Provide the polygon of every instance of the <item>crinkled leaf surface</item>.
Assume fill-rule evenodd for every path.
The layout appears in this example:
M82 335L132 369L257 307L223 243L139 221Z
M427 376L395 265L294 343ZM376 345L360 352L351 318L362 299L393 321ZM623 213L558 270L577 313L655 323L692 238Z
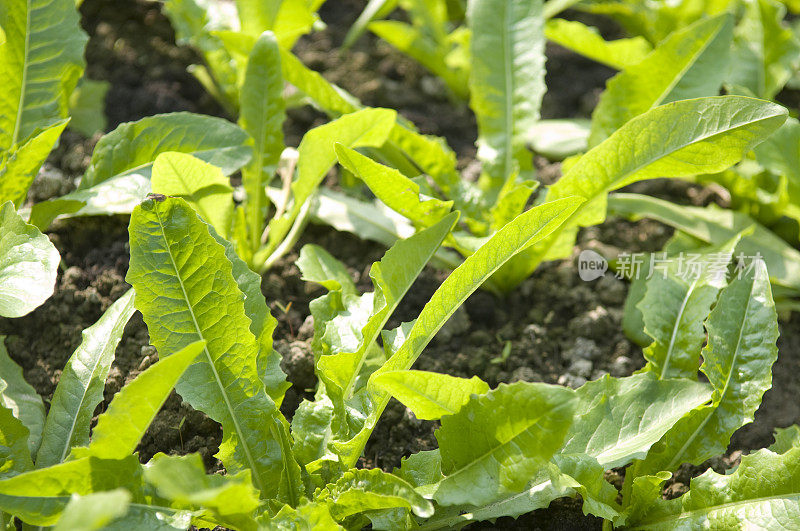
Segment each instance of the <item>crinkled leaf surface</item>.
M0 95L0 151L7 150L31 136L37 129L46 128L67 115L67 101L84 69L85 64L83 53L88 37L80 28L78 13L72 0L7 0L0 9L0 25L3 29L6 39L0 55L0 76L3 80L3 89Z
M632 529L681 529L793 529L800 518L800 448L795 447L783 454L777 454L767 450L761 450L743 457L737 469L728 475L720 475L711 470L698 477L692 479L689 492L677 499L666 501L659 499L638 518L628 522Z
M676 258L660 258L668 260L665 270L655 271L648 281L645 294L637 307L642 313L645 331L654 340L644 351L644 356L648 361L646 369L654 372L661 378L679 377L696 379L699 366L699 354L706 337L702 324L715 301L720 290L726 285L728 264L739 239L738 234L731 241L695 256L698 268L686 263L682 265ZM680 266L686 270L680 271Z
M347 517L367 511L374 510L400 507L412 510L417 516L426 517L433 515L434 509L432 504L414 490L413 486L397 476L384 472L379 469L354 469L346 472L338 481L315 494L315 501L324 501L328 502L332 514L335 519L340 521Z
M618 379L607 376L587 383L577 390L576 420L560 453L589 454L606 468L621 466L646 455L649 449L685 414L708 401L712 393L708 385L685 379L659 380L653 373L648 372Z
M148 200L134 210L130 225L131 263L126 279L137 292L136 303L148 326L151 340L161 353L174 352L198 340L206 340L206 346L197 361L189 367L178 383L177 390L186 401L223 425L223 440L218 454L229 472L251 469L254 483L265 498L281 497L297 503L299 471L288 443L288 426L267 393L257 367L258 340L250 329L251 321L245 314L244 297L234 277L231 262L225 257L225 247L212 236L209 228L182 199L166 198L162 201Z
M0 478L12 477L33 468L29 443L29 430L13 413L11 409L0 403ZM0 388L5 387L5 382L0 379ZM0 400L4 397L0 393Z
M442 461L442 472L445 477L435 488L434 498L441 506L467 503L477 505L493 502L504 494L521 490L538 469L544 466L561 445L570 427L575 405L575 394L567 388L542 384L519 382L511 385L502 384L495 390L473 398L456 414L443 417L441 428L436 432Z
M0 207L0 315L7 317L18 317L28 314L43 303L53 293L60 260L60 255L50 240L35 227L24 222L16 211L12 202L8 201Z
M72 447L88 445L90 423L97 405L102 401L106 378L114 358L115 351L127 323L135 310L133 289L129 291L111 305L96 323L82 332L82 341L68 361L62 373L53 397L42 435L42 442L36 457L37 467L42 468L60 463L66 458Z
M594 147L629 120L659 105L679 100L708 96L716 96L726 74L732 39L733 16L726 14L699 21L687 27L678 29L656 48L647 58L623 71L609 81L592 116L592 130L589 142Z
M673 469L685 462L696 464L724 452L734 431L753 420L753 416L760 403L764 392L772 386L771 367L777 357L776 341L778 336L777 317L766 269L763 260L756 260L720 293L719 299L706 324L709 342L702 352L704 362L700 369L706 375L714 390L711 404L694 410L671 428L638 468L640 475Z

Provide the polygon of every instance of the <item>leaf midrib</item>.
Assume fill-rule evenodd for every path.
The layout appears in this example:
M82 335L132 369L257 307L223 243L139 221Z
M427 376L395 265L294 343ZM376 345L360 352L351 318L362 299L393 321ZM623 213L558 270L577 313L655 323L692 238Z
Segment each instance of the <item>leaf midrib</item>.
M250 467L253 471L252 478L259 490L263 491L264 489L257 465L252 455L244 433L240 426L236 415L232 406L225 387L222 383L211 355L207 347L208 343L207 341L203 348L204 352L220 393L223 397L224 403L245 454ZM176 278L181 288L186 304L197 334L200 338L205 340L205 337L200 328L195 315L194 310L187 293L181 275L174 258L169 241L166 235L164 224L159 211L156 207L154 211L157 217L162 235L167 247L167 253L174 269Z
M714 402L714 406L709 411L706 417L703 421L687 440L673 458L667 468L669 470L673 469L689 447L700 434L715 413L727 393L734 371L738 361L744 324L747 321L757 279L755 276L751 285L745 309L739 329L737 337L736 346L730 368L723 388L719 395L719 399Z
M21 127L22 117L26 95L26 89L29 63L28 56L30 49L31 19L31 0L26 0L26 15L25 42L23 56L23 66L19 102L14 129L9 147L13 146L17 143Z
M664 379L667 373L677 338L679 327L682 322L683 316L689 301L695 289L700 278L699 274L689 287L680 308L674 324L663 366L659 379Z

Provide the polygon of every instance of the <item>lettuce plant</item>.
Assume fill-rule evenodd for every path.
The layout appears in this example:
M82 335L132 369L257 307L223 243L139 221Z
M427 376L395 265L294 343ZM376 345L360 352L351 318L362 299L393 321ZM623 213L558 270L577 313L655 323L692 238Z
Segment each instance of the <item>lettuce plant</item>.
M404 294L458 221L454 213L394 246L370 270L374 290L360 295L343 266L318 246L304 247L299 264L306 279L323 285L329 292L311 304L316 325L313 346L319 384L313 400L302 402L290 424L278 410L288 385L271 342L275 325L260 290L260 279L237 255L233 247L183 199L155 195L133 211L130 228L131 264L127 279L134 286L84 336L84 341L67 364L48 416L17 368L4 355L2 438L9 451L0 481L0 511L35 526L97 521L114 528L145 526L165 529L221 525L236 529L313 527L446 529L474 521L519 515L549 504L553 499L580 493L586 510L617 526L700 525L720 520L771 525L798 512L796 487L789 478L763 486L746 480L750 475L797 468L799 438L795 429L780 432L775 446L744 458L735 473L722 477L710 471L693 482L689 495L667 502L661 499L661 485L682 462L698 463L723 451L733 431L750 420L771 380L770 369L776 357L777 320L765 264L758 259L737 278L715 277L686 285L674 273L650 282L641 310L652 342L644 371L625 378L604 377L575 390L546 384L520 382L491 389L480 380L409 370L431 339L464 300L512 256L546 238L583 204L581 197L553 200L519 215L485 243L445 280L415 321L391 330L382 330ZM228 475L205 475L199 457L158 455L143 465L131 453L173 386L184 399L223 426L219 457ZM392 395L424 420L439 420L438 449L409 456L394 473L356 468L364 446ZM161 359L120 392L89 435L89 423L117 342L135 306L142 313ZM620 504L617 491L602 478L605 469L629 465ZM704 332L695 318L705 314L708 339L700 361ZM705 495L720 485L730 486L723 497ZM743 235L737 235L722 250L735 250ZM706 374L709 383L697 381L698 368Z

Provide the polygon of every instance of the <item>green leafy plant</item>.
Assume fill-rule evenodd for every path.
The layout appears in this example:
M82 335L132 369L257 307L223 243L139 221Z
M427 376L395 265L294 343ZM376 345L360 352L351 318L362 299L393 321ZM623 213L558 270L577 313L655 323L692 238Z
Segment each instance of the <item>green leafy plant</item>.
M695 525L724 517L743 524L754 514L772 524L796 511L796 486L789 480L762 488L744 480L749 474L796 468L798 441L795 430L779 431L776 446L744 458L736 471L725 477L706 472L682 499L662 501L661 485L682 462L698 463L723 451L733 431L749 422L770 382L770 368L776 357L777 320L765 263L757 259L729 282L724 274L683 284L674 270L650 280L640 309L653 344L646 352L648 363L642 372L623 378L604 377L574 390L545 384L520 382L491 389L479 380L408 370L435 334L464 300L513 255L545 238L582 204L580 197L552 201L521 214L492 237L446 279L416 319L393 330L382 330L404 294L458 219L454 213L394 246L371 269L374 290L360 295L343 266L319 246L304 247L299 263L306 279L321 284L329 292L313 302L315 369L320 382L313 400L302 402L290 425L278 410L287 386L271 341L275 324L266 307L258 276L238 257L233 248L182 199L156 196L135 209L131 219L131 264L127 279L135 286L84 334L84 342L69 361L46 421L38 398L6 357L3 437L14 458L5 460L0 485L0 509L32 525L67 525L72 521L102 521L116 526L155 525L186 528L189 524L247 529L298 525L305 526L445 529L475 521L522 514L549 504L555 498L581 493L585 510L617 525L645 527L685 522ZM144 466L130 455L174 384L184 400L222 424L223 439L218 455L229 475L206 476L197 456L157 456ZM398 398L421 419L440 420L437 449L410 456L392 473L354 468L390 396ZM100 417L89 439L88 425L116 344L135 305L142 313L162 359L131 382ZM603 478L604 470L630 464L621 496ZM675 313L681 300L692 301L680 309L695 317L707 315L708 340L698 322ZM720 481L732 488L726 496L707 497L705 493ZM743 235L736 235L721 251L734 251ZM743 511L729 512L730 501L742 503ZM698 367L710 382L698 382Z

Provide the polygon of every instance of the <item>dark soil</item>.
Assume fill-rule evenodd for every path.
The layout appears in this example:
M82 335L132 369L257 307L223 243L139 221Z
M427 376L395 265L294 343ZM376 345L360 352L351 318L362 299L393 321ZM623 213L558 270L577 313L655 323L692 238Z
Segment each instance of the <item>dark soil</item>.
M576 386L605 374L624 376L643 365L642 351L622 334L620 323L628 284L609 275L590 283L580 281L573 259L545 264L505 300L483 291L474 294L436 337L415 367L462 376L478 375L493 386L501 382L540 381ZM23 367L24 376L48 402L64 365L81 338L80 331L95 322L106 308L130 287L123 281L128 265L127 219L119 217L61 222L48 234L63 256L55 294L44 305L23 319L0 319L10 355ZM89 35L87 75L112 83L105 103L109 127L156 113L185 110L223 116L223 110L185 69L198 58L192 50L175 45L174 34L158 4L139 0L124 2L87 0L82 4L83 25ZM329 28L303 39L295 49L303 61L371 105L396 108L426 133L445 136L465 167L474 159L475 122L465 103L454 103L436 78L385 43L367 35L348 52L335 51L364 2L354 0L329 1L320 13ZM301 280L294 252L263 277L262 289L278 322L274 344L284 357L284 368L292 385L282 408L287 417L316 384L309 344L311 329L308 305L322 290ZM754 423L736 432L726 460L707 464L724 469L742 452L770 445L774 428L800 422L797 373L800 369L800 316L781 323L780 354L774 369L774 387L767 394ZM218 425L183 403L174 392L137 448L143 463L158 452L175 453L201 452L209 471L221 468L214 456L222 437ZM554 46L548 46L548 91L543 112L546 117L588 116L611 71ZM379 423L360 464L392 470L407 454L435 447L435 423L420 421L394 400ZM656 222L612 220L581 232L575 254L590 247L605 255L660 249L672 231ZM40 200L67 192L85 169L95 141L67 131L39 178L31 197ZM97 414L105 409L115 393L158 358L138 313L126 327ZM368 266L383 255L381 246L313 225L299 243L319 243L344 262L361 288L369 290ZM564 529L600 529L600 520L582 515L579 500L559 500L547 508L513 520L479 524L475 528ZM447 273L427 268L401 305L390 326L414 318ZM705 204L718 199L705 189L670 181L637 186L642 190L686 203ZM306 129L323 121L312 109L295 109L288 114L287 141L295 146ZM559 165L539 159L540 172L552 181L559 175ZM696 467L674 482L682 485L706 467ZM508 343L510 355L500 357Z

